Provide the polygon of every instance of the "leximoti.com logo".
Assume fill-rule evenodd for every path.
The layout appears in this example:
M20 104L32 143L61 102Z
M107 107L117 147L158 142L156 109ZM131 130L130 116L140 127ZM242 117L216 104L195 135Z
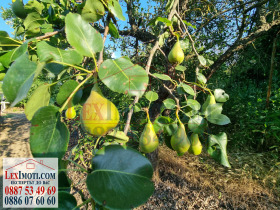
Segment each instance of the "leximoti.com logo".
M32 208L36 207L41 208L58 208L58 158L3 158L3 208Z

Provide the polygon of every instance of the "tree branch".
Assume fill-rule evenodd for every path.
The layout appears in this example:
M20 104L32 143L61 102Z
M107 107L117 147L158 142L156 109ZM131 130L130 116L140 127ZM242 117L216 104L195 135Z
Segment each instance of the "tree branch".
M261 26L258 30L253 33L252 33L246 37L243 38L235 41L233 45L226 50L224 54L219 57L214 63L214 64L210 66L211 73L210 71L209 75L208 73L207 80L209 80L215 71L229 58L236 52L242 49L252 42L258 38L263 35L271 32L275 29L277 33L280 29L280 19L268 24L270 23L267 23Z
M65 27L63 27L63 28L57 31L53 32L47 33L44 35L37 37L36 36L36 40L42 40L53 36L64 31Z

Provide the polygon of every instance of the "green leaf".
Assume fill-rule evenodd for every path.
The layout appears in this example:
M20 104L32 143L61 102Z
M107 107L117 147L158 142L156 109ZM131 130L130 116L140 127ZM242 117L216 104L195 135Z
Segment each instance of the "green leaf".
M24 4L23 4L22 0L16 0L16 1L12 3L12 10L14 14L18 17L22 19L26 18L27 13L26 12L24 8Z
M100 52L103 48L103 40L100 33L93 28L87 21L83 20L81 16L78 14L68 13L65 19L66 27L66 36L68 41L81 55L90 57L94 57L96 52Z
M174 68L179 71L185 71L186 69L186 67L184 66L178 65Z
M227 143L227 137L226 133L222 132L217 135L210 135L208 138L208 146L207 151L210 156L221 164L225 166L230 168L231 167L228 160L227 155L227 149L226 151Z
M6 73L0 73L0 81L3 81L4 77L5 77ZM2 87L2 84L1 85Z
M6 75L3 81L3 87L2 87L4 94L7 99L11 104L12 107L25 98L33 82L34 75L37 67L35 63L31 62L26 54L23 54L14 62L6 74Z
M40 28L41 28L41 32L43 33L47 33L54 32L54 30L53 25L49 24L42 24Z
M225 115L221 114L211 114L207 116L206 119L210 122L214 124L221 125L225 125L230 123L230 119Z
M215 62L209 59L206 59L207 63L207 66L210 66Z
M67 172L65 171L60 171L58 174L58 181L59 179L58 186L58 190L61 191L70 192L71 188L71 182L67 175Z
M17 59L19 57L23 54L27 52L28 43L26 41L25 43L18 47L1 56L0 58L0 62L7 68L9 67L10 63Z
M196 29L196 26L193 25L185 20L182 21L188 26L192 27L192 28Z
M19 36L23 34L24 32L24 28L21 26L17 27L17 28L15 32L16 36Z
M201 65L206 66L206 59L202 56L198 56L199 61Z
M120 131L114 130L110 132L105 136L107 137L111 137L120 143L125 143L129 141L129 138L124 132ZM121 141L121 142L119 141L120 139Z
M168 75L164 74L161 74L155 73L152 75L162 80L171 81L172 80Z
M169 98L165 100L164 99L163 103L166 109L172 109L176 107L176 103L173 99Z
M172 22L166 18L161 17L157 17L155 23L156 25L158 21L159 22L162 22L166 24L166 26L171 26L172 24Z
M146 99L150 101L150 102L155 101L158 99L158 94L156 92L150 91L145 94Z
M152 194L155 189L151 180L153 172L151 164L142 154L137 151L130 148L125 149L118 145L111 145L104 148L103 154L96 155L92 160L93 172L88 175L86 183L91 196L98 204L110 209L131 209L145 203Z
M182 50L188 50L190 47L190 43L188 38L186 38L183 40L178 41L180 42L180 47L181 45Z
M118 1L116 0L109 0L108 5L109 10L113 15L121 20L125 21L126 20L124 16L123 17L122 9Z
M140 103L136 103L134 107L134 111L135 113L138 112L142 111L141 108L141 104Z
M198 115L196 115L191 118L190 119L188 123L188 128L193 132L198 134L203 133L205 129L207 126L207 121L202 117Z
M98 74L99 77L105 85L113 91L116 92L128 94L134 96L139 96L139 97L143 95L147 87L149 79L146 72L141 66L133 64L128 57L122 57L115 60L109 59L103 62L99 69Z
M177 88L181 88L180 87L187 93L194 96L195 94L194 89L193 91L193 87L192 89L189 85L182 83L180 83Z
M202 84L206 84L207 80L205 76L203 74L199 73L197 75L198 82L199 80Z
M43 84L36 89L28 101L25 107L25 114L27 119L30 120L31 120L36 111L42 107L50 105L49 104L50 98L50 94L49 90L51 85L49 84Z
M109 32L111 36L115 38L119 38L119 34L118 30L114 24L113 24L111 20L110 19L109 26Z
M40 33L40 26L45 23L45 19L41 17L39 13L35 12L31 12L33 13L29 13L25 19L23 24L24 24L26 30L28 35L33 35L39 33Z
M42 42L37 43L37 53L40 61L43 62L47 62L51 60L53 60L69 64L79 64L81 63L83 58L76 50L72 50L68 49L69 50L64 50L54 47L50 45L44 41L40 41Z
M61 86L56 98L56 101L60 106L64 104L64 103L68 98L70 95L79 84L77 81L72 80L68 80ZM78 104L82 96L82 90L79 90L74 96L71 104L72 106ZM67 106L64 108L68 108Z
M229 101L229 95L225 93L225 91L221 89L215 89L214 93L215 99L217 102L223 103L227 101L228 99Z
M44 10L44 5L35 0L29 0L27 4L24 7L26 12L29 13L36 12L40 14L42 14L43 8Z
M222 105L221 103L218 103L214 104L208 105L204 113L206 117L210 115L214 115L221 114L222 110Z
M65 124L60 121L61 116L59 112L59 108L52 106L46 106L39 109L34 115L31 121L30 136L30 148L32 153L34 157L53 157L62 158L67 150L68 145L69 141L69 132Z
M57 75L61 73L64 68L64 66L60 64L54 63L48 63L45 65L45 69L55 75Z
M174 132L176 132L178 126L177 124L172 118L164 116L161 116L159 117L155 120L154 125L157 124L157 126L162 128L166 134L167 133L170 137ZM157 131L158 132L161 130Z
M193 110L198 110L196 111L200 110L201 106L199 102L195 100L191 99L188 99L187 101L187 105L191 107Z
M10 35L5 31L0 31L0 47L4 48L2 49L4 50L8 50L15 47L19 46L20 44L15 40L8 36Z
M105 9L104 6L101 1L97 0L87 0L84 7L83 6L82 14L82 18L89 22L95 22L102 18L102 17L105 13Z
M74 196L69 193L65 192L61 192L63 191L59 192L58 193L58 209L61 210L66 210L73 209L77 206L77 202Z

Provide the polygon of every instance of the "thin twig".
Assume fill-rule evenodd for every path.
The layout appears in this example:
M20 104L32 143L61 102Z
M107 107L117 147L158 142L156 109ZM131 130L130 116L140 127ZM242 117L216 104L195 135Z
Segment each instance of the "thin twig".
M106 22L106 24L103 36L103 48L99 55L99 59L97 63L97 67L99 67L103 62L103 58L104 46L109 30L110 15L108 15Z
M44 35L37 37L36 36L36 40L42 40L53 36L64 31L65 27L63 27L63 28L57 31L52 32L48 33L47 33Z

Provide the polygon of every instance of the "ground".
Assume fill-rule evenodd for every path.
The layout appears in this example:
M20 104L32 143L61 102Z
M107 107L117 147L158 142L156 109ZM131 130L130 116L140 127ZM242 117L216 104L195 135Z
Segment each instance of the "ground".
M225 168L215 162L204 153L199 156L187 154L182 157L177 157L175 152L164 146L160 146L159 151L159 163L158 174L153 177L155 185L155 192L145 205L136 208L137 210L148 209L280 209L280 176L279 163L275 162L268 154L262 153L250 153L246 152L234 153L229 153L229 159L233 167L230 169ZM31 157L28 141L29 137L29 128L30 124L21 111L10 109L6 115L0 117L0 150L2 157ZM76 186L71 191L81 204L82 200L78 191L82 190L86 199L89 195L84 182L87 175L81 172L75 171L68 174L69 177ZM70 149L77 143L76 139L71 139L69 150L66 156L71 154ZM73 168L75 167L72 163L69 167ZM0 200L1 207L2 205L2 196ZM0 164L2 171L2 158ZM3 192L1 187L0 192Z

